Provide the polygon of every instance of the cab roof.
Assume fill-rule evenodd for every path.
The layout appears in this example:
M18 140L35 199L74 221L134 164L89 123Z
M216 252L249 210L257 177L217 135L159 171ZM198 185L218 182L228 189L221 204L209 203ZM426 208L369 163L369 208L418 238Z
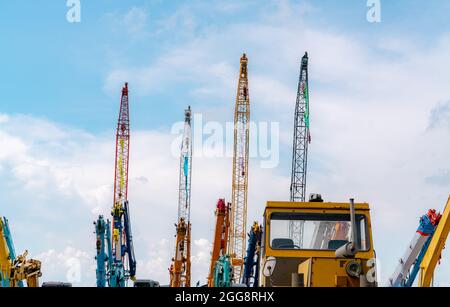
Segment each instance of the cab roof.
M350 204L348 203L321 202L299 202L277 201L268 201L266 205L266 209L272 208L293 209L335 209L350 210ZM355 203L355 210L370 210L368 203Z

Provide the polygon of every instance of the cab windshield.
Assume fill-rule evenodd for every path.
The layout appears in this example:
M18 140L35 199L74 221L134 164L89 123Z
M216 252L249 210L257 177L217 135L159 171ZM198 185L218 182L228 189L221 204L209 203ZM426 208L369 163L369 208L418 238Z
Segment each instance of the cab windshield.
M272 213L270 217L270 244L272 249L319 250L336 250L350 241L350 214L302 213ZM365 216L356 214L356 244L358 249L365 251L369 249L368 242L367 225Z

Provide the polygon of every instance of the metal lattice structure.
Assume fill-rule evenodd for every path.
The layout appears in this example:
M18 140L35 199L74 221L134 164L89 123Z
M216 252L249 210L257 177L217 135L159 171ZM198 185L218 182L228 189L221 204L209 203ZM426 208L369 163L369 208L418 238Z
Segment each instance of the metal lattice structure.
M116 134L115 174L114 187L114 200L112 214L113 219L112 228L112 242L113 266L109 272L110 282L110 286L115 287L124 287L129 274L129 270L134 268L125 269L126 257L130 260L134 257L128 252L130 247L127 243L128 231L125 221L126 217L125 212L128 208L128 181L129 159L130 131L129 109L128 90L128 84L126 83L122 90L121 102Z
M304 202L306 194L307 157L308 155L308 145L310 141L309 108L308 68L308 55L306 52L301 61L300 73L295 111L294 137L293 140L293 155L290 194L290 200L294 202ZM289 227L290 238L293 240L295 245L302 247L303 243L303 230L304 226L302 222L291 221Z
M179 178L179 196L178 217L178 221L182 218L189 223L190 219L191 189L191 179L192 157L192 144L191 121L191 108L189 106L185 113L185 121L183 137L182 141L180 161Z
M116 144L115 167L114 196L114 205L119 204L128 199L128 180L129 158L130 132L129 107L128 92L128 83L126 83L122 90L122 94L118 121L116 135Z
M231 257L231 261L233 268L233 282L237 283L241 282L245 255L246 241L247 200L248 190L248 171L249 149L249 133L250 105L248 87L248 74L247 69L248 59L244 53L240 60L240 71L235 109L234 122L234 149L233 164L232 187L232 208L231 217L229 254Z
M190 269L191 265L190 256L190 237L191 231L190 216L191 194L191 182L192 160L192 144L191 121L191 108L189 107L185 112L185 122L181 149L179 175L179 191L178 214L178 219L176 241L175 255L173 259L173 263L169 271L170 273L171 287L190 287Z
M133 245L128 198L128 181L129 161L130 139L130 123L129 114L128 83L126 83L122 89L119 115L116 134L115 164L114 187L113 207L111 211L112 220L111 227L111 232L105 230L104 227L109 227L110 221L105 222L102 216L94 223L96 228L97 266L97 286L104 287L107 280L109 287L125 287L128 279L135 280L136 270L136 262ZM105 265L107 266L105 275Z

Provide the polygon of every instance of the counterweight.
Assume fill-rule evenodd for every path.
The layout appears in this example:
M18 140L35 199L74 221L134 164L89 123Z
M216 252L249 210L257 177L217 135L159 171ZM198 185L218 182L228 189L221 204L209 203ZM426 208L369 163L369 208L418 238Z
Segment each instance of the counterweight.
M229 255L231 256L231 261L233 268L233 279L234 283L238 283L242 280L242 275L246 244L247 197L248 193L248 171L249 149L249 132L250 106L248 84L248 73L247 69L248 59L244 53L240 60L240 70L234 118L234 150L233 163L232 186L232 207L230 233Z

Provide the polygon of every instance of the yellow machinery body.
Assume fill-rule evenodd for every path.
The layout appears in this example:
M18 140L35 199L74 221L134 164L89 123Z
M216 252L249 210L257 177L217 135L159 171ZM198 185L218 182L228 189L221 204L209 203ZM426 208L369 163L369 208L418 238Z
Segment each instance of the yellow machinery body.
M34 259L27 259L28 251L25 251L24 254L18 256L12 259L12 255L7 243L6 236L4 232L4 221L8 221L5 219L0 217L0 287L5 286L3 278L7 278L7 287L17 287L22 286L22 282L26 281L28 287L39 287L39 279L42 275L41 270L41 262Z
M25 251L24 255L19 255L13 263L10 284L11 287L19 287L19 281L26 281L28 287L39 287L39 279L42 275L41 270L41 262L37 260L33 259L27 259L28 251Z
M266 207L264 217L265 225L264 229L262 253L262 263L264 267L261 273L261 285L267 287L343 287L376 286L375 252L373 246L369 205L364 203L355 204L355 214L358 218L359 240L359 249L354 256L347 258L335 256L337 247L329 246L335 243L342 244L346 241L343 231L350 222L350 205L346 203L302 202L272 202L268 201ZM303 218L304 236L305 246L275 246L276 242L289 242L283 244L292 244L287 236L288 232L288 223L282 223L284 218L294 216L298 219ZM312 248L308 243L314 241L314 234L317 240L317 232L321 225L327 225L321 230L325 234L322 241L316 244L317 249ZM272 260L276 261L271 274L265 274L267 262Z
M4 227L3 226L3 220L0 216L0 277L3 276L8 276L10 275L11 267L11 263L9 250L5 239L5 235L3 232ZM0 285L1 287L1 282Z
M449 197L439 222L426 253L425 254L420 266L419 277L419 287L429 287L432 285L432 281L436 267L440 261L442 250L443 252L448 235L450 231L450 197Z

